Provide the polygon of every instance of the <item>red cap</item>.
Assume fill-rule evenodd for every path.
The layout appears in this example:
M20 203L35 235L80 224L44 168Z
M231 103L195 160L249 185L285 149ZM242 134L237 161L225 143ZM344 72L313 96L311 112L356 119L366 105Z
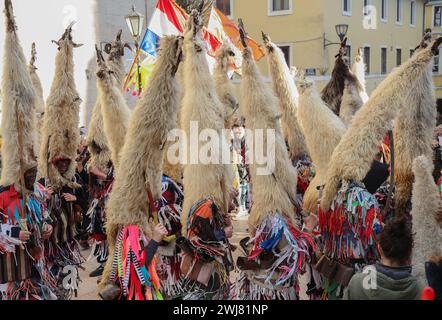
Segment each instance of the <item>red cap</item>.
M421 300L427 300L434 301L435 299L435 292L433 288L429 287L426 287L423 289L422 296Z

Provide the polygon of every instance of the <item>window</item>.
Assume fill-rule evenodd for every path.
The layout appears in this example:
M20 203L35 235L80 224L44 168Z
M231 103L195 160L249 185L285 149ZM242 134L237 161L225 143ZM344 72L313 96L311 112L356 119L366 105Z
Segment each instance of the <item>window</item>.
M398 48L396 50L396 66L399 67L402 63L402 49Z
M268 0L269 2L269 15L280 15L291 14L292 12L292 0Z
M401 24L402 22L402 0L396 0L396 23Z
M434 9L434 13L433 26L436 27L441 27L442 25L442 6L435 6Z
M352 62L351 55L351 45L346 45L346 49L345 56L348 60L348 62L351 66L351 60Z
M363 15L365 16L369 16L371 13L371 9L372 1L370 0L364 0L363 5Z
M412 57L415 51L415 49L410 49L410 59Z
M384 47L382 48L381 49L381 74L386 74L387 72L387 49L388 48Z
M366 66L366 74L370 74L370 47L366 46L364 48L364 59Z
M415 26L416 14L416 2L413 0L410 3L410 24L411 26Z
M350 0L342 0L342 7L343 15L345 15L350 16L352 13L352 1Z
M223 14L227 16L232 17L233 1L234 0L216 0L216 6Z
M386 21L388 20L388 0L379 0L381 1L380 5L381 9L381 20L385 22Z
M434 57L434 61L433 72L439 74L440 70L439 66L440 56L440 49L438 52L438 55Z
M278 46L284 54L285 60L289 68L291 65L291 46L289 45L278 45Z

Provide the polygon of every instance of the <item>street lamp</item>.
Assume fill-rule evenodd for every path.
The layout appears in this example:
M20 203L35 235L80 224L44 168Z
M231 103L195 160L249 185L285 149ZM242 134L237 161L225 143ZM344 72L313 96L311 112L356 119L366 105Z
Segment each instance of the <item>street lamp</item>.
M134 6L132 6L132 10L129 14L125 16L125 19L129 28L130 32L133 37L135 41L136 52L138 53L139 49L139 45L140 37L142 33L143 30L144 16L136 11ZM142 87L141 74L140 69L139 56L136 56L137 62L138 81L139 89L139 95L141 95Z
M348 32L349 25L347 24L339 24L335 26L335 28L336 32L340 40L340 43L331 42L330 40L326 39L325 34L325 32L323 36L324 40L324 50L327 46L332 45L340 45L345 38Z
M335 28L336 32L341 41L342 42L347 34L349 26L348 24L339 24L335 26Z

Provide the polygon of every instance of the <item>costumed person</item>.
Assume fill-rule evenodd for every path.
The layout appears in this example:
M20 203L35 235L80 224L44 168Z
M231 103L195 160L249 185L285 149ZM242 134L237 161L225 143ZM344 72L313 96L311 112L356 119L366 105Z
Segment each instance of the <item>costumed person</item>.
M160 47L157 60L148 86L141 96L131 117L126 135L125 143L121 151L121 159L109 199L105 224L109 246L109 255L99 287L99 294L103 299L140 300L162 300L161 285L157 270L157 262L155 255L159 244L169 232L160 222L153 229L152 222L157 223L158 218L154 201L160 199L162 194L162 169L165 152L164 148L169 131L175 128L179 101L179 88L175 77L181 58L181 38L176 36L165 36L160 41ZM98 77L108 82L111 75L102 61Z
M432 74L433 66L433 62L430 62L423 74L418 80L414 88L408 96L407 100L404 100L405 106L395 120L395 124L393 132L394 136L394 150L395 158L394 175L395 187L394 200L395 216L401 216L410 212L410 206L411 194L414 177L412 170L413 160L419 156L424 155L427 159L432 159L433 153L432 149L433 131L436 126L436 120L437 116L435 92ZM430 44L431 40L431 32L425 35L424 39L414 54L422 50Z
M442 256L442 235L441 231L442 224L438 223L437 216L442 211L442 204L438 192L437 187L432 177L433 163L425 156L423 155L416 158L413 163L414 181L412 191L412 207L411 211L412 223L412 229L414 236L414 244L412 258L413 274L417 276L422 280L426 282L426 271L425 273L426 263L434 256Z
M345 125L339 117L329 109L320 96L315 83L306 81L305 79L299 78L297 82L300 94L298 112L298 118L304 133L309 153L314 164L315 174L306 191L303 198L303 211L311 214L313 220L317 219L319 202L321 189L326 182L325 179L331 155L346 131ZM323 293L321 276L311 263L307 268L309 281L308 286L308 293L311 300L319 300ZM316 254L312 258L312 263L316 262Z
M105 218L105 208L113 180L114 174L113 166L111 160L111 154L103 127L103 120L100 101L98 99L92 111L92 116L89 125L88 134L86 140L87 146L90 153L90 159L87 165L89 176L89 189L91 200L87 213L90 218L90 224L88 227L88 231L91 237L94 241L94 255L100 265L90 273L91 277L101 276L108 254L108 250L106 240L106 233L104 228Z
M92 200L88 211L91 221L89 228L92 237L95 241L94 254L99 264L98 268L90 273L91 277L101 276L108 257L108 245L106 239L106 232L104 227L106 216L105 208L112 188L115 172L112 160L116 158L125 136L130 113L122 93L124 77L124 49L130 46L121 40L122 30L119 30L115 39L112 43L106 45L105 50L108 54L106 70L98 72L110 72L110 75L102 78L98 77L97 82L98 98L91 119L88 138L88 145L91 150L91 160L89 166L89 173L91 178L90 189ZM97 60L99 69L104 60L101 52L97 51ZM113 130L116 130L114 135Z
M372 166L374 157L378 151L378 147L391 125L394 118L403 105L403 98L408 96L411 90L423 74L434 55L435 49L440 43L441 39L433 45L419 52L399 68L393 71L378 87L373 93L368 101L355 116L349 128L334 151L327 172L326 181L321 200L319 216L319 226L322 236L323 256L316 267L327 279L325 286L324 297L333 298L341 296L344 288L348 285L349 277L352 273L358 271L378 258L377 245L377 236L382 230L382 218L378 202L372 193L368 192L363 181Z
M59 41L53 41L58 47L55 64L55 74L47 102L41 139L39 162L39 176L44 184L50 191L51 195L48 206L54 223L54 232L46 248L49 250L51 267L61 284L63 277L63 269L67 266L77 268L84 260L79 251L79 245L75 238L76 234L75 225L81 218L81 212L87 205L76 174L77 162L77 149L80 143L79 126L79 115L81 100L76 89L74 74L73 50L81 45L74 43L72 39L72 23L66 29ZM77 285L73 282L62 294L62 299L69 299L73 293L76 293Z
M346 54L347 46L346 48L347 38L346 38L341 42L341 46L339 52L336 56L335 64L334 68L332 72L331 79L323 89L321 93L321 97L327 105L335 114L340 115L340 109L346 81L356 86L358 92L362 91L362 87L357 78L351 71L346 60Z
M163 167L162 190L162 195L160 199L155 202L157 213L158 221L167 228L167 235L159 245L157 253L157 271L161 286L161 289L165 299L176 299L183 295L185 291L183 284L183 276L180 269L181 257L176 241L181 234L182 227L181 222L182 207L184 199L184 195L181 184L174 180L166 167Z
M312 237L301 229L302 223L300 213L295 204L297 176L296 171L291 163L279 120L278 103L270 88L265 84L252 55L241 19L239 27L243 48L243 55L241 92L242 96L241 113L246 118L248 129L253 131L267 129L274 133L274 138L264 135L262 150L274 146L274 154L268 161L274 161L270 168L261 167L256 161L251 164L251 178L253 185L253 202L248 222L250 237L241 240L241 246L247 256L238 258L237 265L241 271L235 284L234 298L238 300L299 300L299 275L305 272L307 263L309 263L314 244Z
M201 35L202 24L198 10L193 10L190 16L184 33L183 50L184 57L183 72L184 93L180 123L187 137L191 138L195 131L199 133L210 130L213 134L205 138L218 141L214 146L206 141L187 141L185 147L188 155L195 157L189 151L194 149L196 142L202 156L205 147L205 156L210 159L191 159L184 165L183 186L185 195L182 214L182 220L183 235L177 243L183 251L181 270L183 274L187 294L184 299L194 300L227 299L230 293L230 283L229 274L233 269L233 262L230 246L228 239L233 233L231 220L228 214L228 201L230 194L231 182L229 185L228 165L224 165L222 161L224 155L229 153L229 149L223 135L224 121L224 108L216 93L215 84L210 74L206 56L205 45Z
M28 65L28 70L34 89L36 97L35 110L36 108L36 117L37 125L36 123L37 137L37 144L39 147L40 141L40 136L43 124L43 120L45 111L45 104L43 94L43 90L41 82L39 77L37 73L38 68L35 65L36 57L37 53L35 43L32 43L31 57L30 61Z
M45 190L40 184L36 183L37 166L35 145L36 131L35 113L36 103L36 96L31 78L27 71L25 57L17 33L11 0L5 0L6 32L4 50L4 63L2 85L2 134L4 139L1 150L2 158L2 168L0 184L0 300L27 300L56 299L55 292L57 290L56 281L47 268L43 242L52 234L51 221L46 206Z

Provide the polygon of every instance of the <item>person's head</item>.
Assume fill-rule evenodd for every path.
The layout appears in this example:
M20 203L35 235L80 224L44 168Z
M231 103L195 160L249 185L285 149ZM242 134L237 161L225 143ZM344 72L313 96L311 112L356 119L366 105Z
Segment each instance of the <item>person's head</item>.
M24 172L24 180L25 186L27 190L32 191L34 188L34 184L36 180L37 172L37 167L31 167Z
M63 175L68 171L71 161L70 159L60 159L56 161L54 165L55 165L60 174Z
M234 137L236 139L241 139L244 135L244 131L243 127L236 125L235 127L234 125L232 129Z
M387 223L384 229L380 235L378 248L381 256L381 263L393 267L406 266L411 264L411 256L413 245L413 237L410 224L403 218L396 218Z

